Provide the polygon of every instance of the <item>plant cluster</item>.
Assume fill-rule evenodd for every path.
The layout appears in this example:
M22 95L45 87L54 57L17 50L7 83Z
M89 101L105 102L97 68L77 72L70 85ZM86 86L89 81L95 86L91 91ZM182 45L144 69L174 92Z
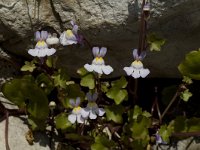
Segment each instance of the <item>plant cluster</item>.
M58 139L59 143L58 147L63 147L66 149L90 149L94 150L105 149L136 149L138 150L151 147L156 144L165 144L170 143L170 137L176 132L196 132L199 128L199 118L195 118L189 119L184 116L180 116L170 121L170 123L163 122L164 117L173 104L179 97L187 102L192 95L188 88L192 83L192 79L200 80L199 69L199 65L200 51L194 51L188 54L185 59L178 67L180 71L184 76L183 83L182 82L162 114L159 108L158 97L156 97L152 107L152 112L150 113L144 110L137 105L133 106L129 97L128 84L127 79L123 76L117 80L109 81L104 80L104 76L111 74L114 70L110 65L106 65L103 58L107 52L107 47L93 47L92 52L94 57L91 64L87 63L81 68L76 71L80 76L80 80L72 80L67 73L65 68L58 68L57 64L56 45L60 43L64 46L76 46L73 44L78 44L85 45L86 39L78 33L78 26L71 20L72 28L63 32L59 38L55 33L49 33L46 31L36 31L35 38L36 43L35 48L27 50L29 55L33 56L33 61L25 61L25 63L21 68L23 75L22 77L13 79L4 84L2 90L5 97L19 107L19 110L7 110L0 102L1 113L5 114L6 121L9 115L17 116L26 114L28 116L27 123L31 129L27 132L32 138L27 139L30 144L34 144L33 132L42 131L49 136L51 143L50 147L54 147L54 138ZM130 66L123 68L127 75L136 79L141 77L145 78L151 71L144 67L142 61L146 55L147 47L152 51L160 51L161 47L166 41L153 34L146 34L147 24L150 13L150 3L143 1L143 7L141 15L141 24L139 45L138 49L133 49L133 61ZM6 145L7 150L9 150L8 142L7 140ZM154 116L154 111L157 111L158 116ZM136 93L138 88L135 88Z

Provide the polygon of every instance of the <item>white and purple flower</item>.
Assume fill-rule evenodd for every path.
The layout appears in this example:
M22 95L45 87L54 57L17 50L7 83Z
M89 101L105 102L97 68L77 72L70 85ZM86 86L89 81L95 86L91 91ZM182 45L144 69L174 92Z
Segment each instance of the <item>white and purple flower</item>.
M92 93L87 93L86 96L88 100L88 103L86 108L84 108L84 110L85 112L81 115L85 118L89 118L88 117L91 119L96 119L98 114L98 116L103 116L105 114L105 110L103 108L99 108L96 102L98 96L97 93L91 94Z
M63 46L75 44L80 43L81 45L82 41L82 36L78 35L78 27L73 21L69 22L71 23L73 27L72 30L69 29L63 32L60 37L60 42Z
M48 48L47 43L44 41L46 40L48 36L48 32L46 31L37 31L35 34L35 39L37 42L35 48L36 49L30 49L29 48L28 53L31 55L35 57L42 57L49 56L53 55L56 51L54 48Z
M83 119L82 115L85 116L84 112L85 112L83 108L80 107L80 97L77 97L76 100L72 99L71 98L69 102L70 104L73 108L73 109L70 115L68 115L68 120L73 124L77 121L79 123L84 123L84 117Z
M124 67L124 69L128 76L133 76L131 77L137 78L141 77L144 78L150 73L149 69L145 69L143 68L143 64L141 60L143 60L143 59L146 55L145 51L144 53L143 51L139 56L138 54L138 50L136 49L134 49L133 52L134 61L132 63L130 67Z
M111 73L112 71L113 73L113 68L109 65L105 65L104 59L103 58L105 55L107 51L107 48L106 47L102 47L100 50L99 47L93 47L92 51L94 56L94 58L91 65L89 64L85 64L84 67L87 71L92 72L94 71L95 72L99 74L103 74L103 73L107 75Z

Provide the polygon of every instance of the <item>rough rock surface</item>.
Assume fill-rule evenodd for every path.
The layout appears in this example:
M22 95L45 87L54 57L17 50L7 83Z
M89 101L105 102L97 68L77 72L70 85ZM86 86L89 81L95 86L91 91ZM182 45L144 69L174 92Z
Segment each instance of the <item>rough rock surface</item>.
M13 116L9 117L8 136L8 140L10 149L13 150L50 150L49 145L48 147L49 142L48 138L44 135L46 134L38 133L35 136L35 138L34 145L29 145L29 144L26 140L25 135L29 130L28 126L27 125L26 116L16 117L11 117ZM1 122L0 123L0 150L6 150L5 143L5 120ZM6 108L15 109L17 108L17 106L8 104L9 101L3 98L1 92L0 96L0 100L4 102L5 103L3 103Z
M138 16L140 9L142 0L57 0L0 0L0 47L9 52L18 56L28 57L27 51L29 48L34 46L33 35L34 31L42 29L56 32L59 34L70 26L69 20L73 20L80 26L81 32L90 42L92 46L107 46L109 50L105 58L106 63L112 65L115 70L111 77L115 77L120 75L125 74L122 68L131 64L132 60L132 48L137 48L138 38ZM151 0L152 4L152 13L151 21L149 25L149 30L157 33L161 36L167 39L167 43L160 53L153 52L148 54L145 60L145 66L151 70L151 74L150 77L179 77L180 75L177 69L177 66L181 61L186 53L192 50L199 48L200 27L200 20L199 16L200 12L200 0ZM57 49L61 49L57 53L60 57L59 61L63 66L67 67L72 75L76 75L76 70L92 60L91 50L86 45L83 49L76 46L71 46L65 47L61 46Z

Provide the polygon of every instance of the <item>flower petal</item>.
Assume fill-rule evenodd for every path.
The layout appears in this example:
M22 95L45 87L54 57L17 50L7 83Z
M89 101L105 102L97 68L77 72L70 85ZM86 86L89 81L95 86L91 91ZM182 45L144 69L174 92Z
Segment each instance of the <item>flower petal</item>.
M138 58L139 60L143 60L146 56L146 51L142 51L139 57Z
M68 115L68 119L73 125L77 119L77 116L75 114L72 114Z
M98 108L97 107L96 112L98 115L99 116L103 116L105 114L105 110L102 108Z
M48 47L46 50L46 55L49 56L53 55L56 51L54 48L49 49Z
M138 53L138 49L134 49L133 51L133 55L134 59L138 59L139 58Z
M93 65L85 64L84 67L88 72L92 72L94 70Z
M107 48L106 47L102 47L100 50L99 57L104 57L107 52Z
M77 25L73 25L72 33L73 32L75 34L77 34L78 28L78 26Z
M86 95L88 101L92 101L93 97L92 99L92 95L89 91Z
M144 78L150 73L149 69L143 69L143 67L140 71L140 74L142 78Z
M135 68L132 74L132 77L137 78L141 77L140 76L140 70L136 69Z
M46 40L48 36L48 32L46 31L41 31L41 38L42 40Z
M113 72L113 68L111 66L107 65L103 66L102 65L102 69L104 73L104 74L108 75L109 74L112 72Z
M77 117L77 122L80 123L84 123L84 119L82 118L81 114L78 114Z
M38 54L37 56L40 57L45 57L47 52L48 47L46 50L46 48L44 49L39 49Z
M30 54L30 55L35 57L36 56L38 55L38 49L30 49L28 50L28 54Z
M36 32L35 33L35 40L38 41L41 39L40 34L40 32L38 31Z
M88 118L90 110L91 109L85 108L84 107L81 111L81 114L83 118Z
M69 104L74 107L75 107L75 100L73 99L69 99Z
M102 66L100 65L93 65L93 68L95 72L99 74L103 74L102 70Z
M78 98L77 96L75 105L76 107L80 105L81 100L79 96Z
M93 47L92 52L95 58L96 57L99 55L99 47Z
M96 101L98 97L98 94L96 93L95 92L92 96L92 101Z
M97 117L96 113L95 112L95 111L90 110L89 117L91 119L96 119Z
M133 70L133 67L124 67L123 69L126 73L129 77L133 72L134 68Z

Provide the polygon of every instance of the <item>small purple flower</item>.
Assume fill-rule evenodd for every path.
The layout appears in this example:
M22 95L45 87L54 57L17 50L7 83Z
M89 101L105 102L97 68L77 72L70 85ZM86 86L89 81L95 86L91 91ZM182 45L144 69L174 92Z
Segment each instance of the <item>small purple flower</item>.
M35 48L36 49L30 49L29 48L28 53L31 55L35 57L42 57L54 55L53 54L57 51L53 48L51 48L49 49L46 42L44 41L46 40L48 36L48 32L46 31L37 31L35 34L35 39L37 42Z
M103 108L99 108L97 104L96 103L97 97L98 97L97 93L91 94L92 93L87 93L86 96L88 100L88 103L86 108L84 108L84 112L85 111L82 115L84 118L88 118L89 117L91 119L96 119L98 114L98 116L103 116L105 114L105 110Z
M61 34L60 39L60 43L64 46L68 45L77 44L77 43L82 44L83 38L81 35L78 35L78 25L76 25L73 21L69 22L72 24L72 30L69 29Z
M73 108L72 112L71 113L68 117L68 119L72 124L76 122L77 121L79 123L84 123L84 117L83 119L82 114L84 114L84 112L83 108L80 107L80 97L77 97L76 100L72 99L71 98L69 102L70 104Z
M134 49L133 52L134 61L132 63L130 67L124 67L124 70L127 74L129 76L131 75L132 77L137 78L141 77L144 78L150 73L149 69L145 69L144 70L142 61L146 55L146 53L145 52L141 52L141 53L142 54L138 55L138 50L136 49Z
M87 71L92 72L94 71L95 72L99 74L103 74L103 73L107 75L111 73L112 71L113 73L113 68L109 65L105 65L104 59L103 58L105 55L107 51L107 48L106 47L102 47L100 50L99 47L93 47L92 52L94 56L94 58L91 65L89 64L85 64L84 67Z

